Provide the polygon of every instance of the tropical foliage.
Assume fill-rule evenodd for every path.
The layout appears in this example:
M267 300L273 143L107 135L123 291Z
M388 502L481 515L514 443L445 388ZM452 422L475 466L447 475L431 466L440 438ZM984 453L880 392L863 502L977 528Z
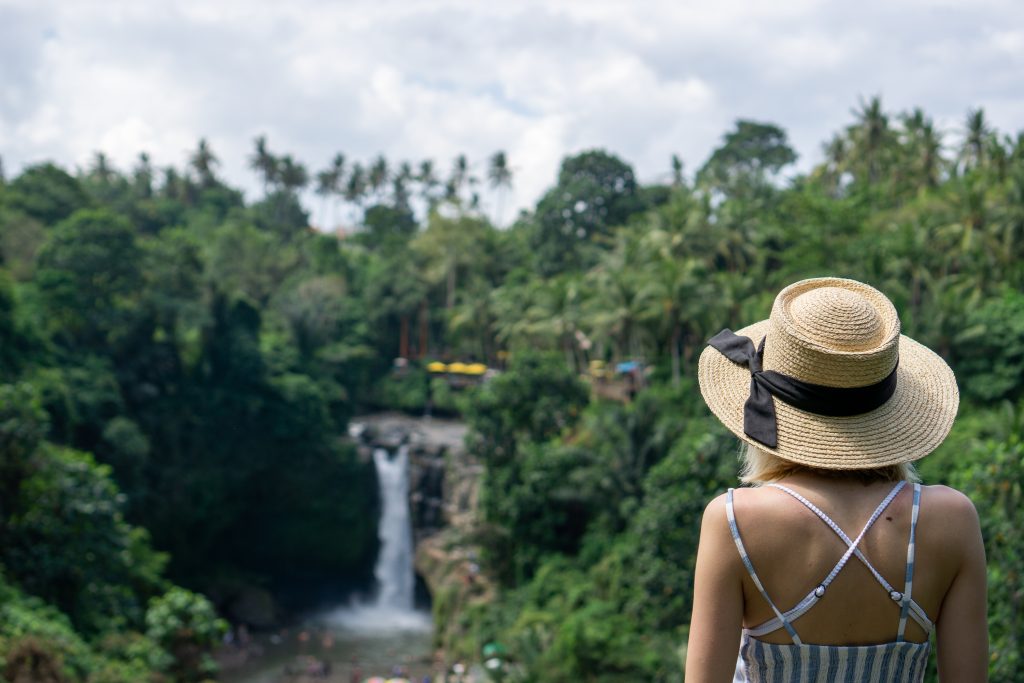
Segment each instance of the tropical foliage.
M465 621L464 639L449 646L470 655L494 637L506 642L519 679L543 681L679 681L700 512L707 499L735 480L735 442L707 415L694 385L694 364L706 338L721 328L766 317L775 292L798 278L830 274L871 282L894 298L907 333L943 354L959 374L963 414L947 444L921 466L925 479L962 487L979 506L991 566L992 680L1021 680L1021 428L1024 411L1024 137L996 132L980 109L969 112L963 128L945 136L923 111L891 113L874 97L856 106L852 122L824 144L821 162L798 174L785 131L772 123L741 119L693 175L667 151L666 183L642 183L628 162L603 149L566 157L552 187L505 229L498 229L516 168L503 151L478 162L460 154L445 171L433 160L354 159L336 152L318 172L259 137L247 162L263 183L263 196L248 200L219 176L220 161L207 141L200 141L184 168L155 168L144 153L131 170L117 170L102 153L74 175L52 164L33 166L0 185L0 605L0 655L7 669L45 660L52 681L144 680L147 675L191 681L208 674L206 653L222 627L202 592L230 617L234 600L252 588L269 591L285 607L303 604L295 584L366 586L376 550L374 472L343 439L352 414L376 408L461 410L471 425L470 446L484 463L481 566L500 586L495 603L466 616L446 600L437 617ZM431 360L479 361L504 371L475 389L425 371ZM619 365L632 372L626 402L603 399ZM307 187L317 206L315 222L302 206Z

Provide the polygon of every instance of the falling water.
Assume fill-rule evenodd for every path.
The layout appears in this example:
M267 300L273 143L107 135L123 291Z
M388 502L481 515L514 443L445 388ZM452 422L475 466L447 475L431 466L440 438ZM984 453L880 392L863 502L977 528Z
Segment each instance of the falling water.
M413 552L412 532L408 504L408 447L402 444L393 460L385 449L375 448L373 455L377 471L382 509L379 525L380 550L374 572L379 587L374 605L379 609L409 612L413 610L414 593Z
M225 683L271 683L282 680L282 671L310 656L339 664L338 674L349 675L356 661L364 672L387 673L399 661L408 664L411 673L421 676L431 673L431 615L414 609L414 544L408 503L409 489L409 452L404 445L391 456L386 449L375 449L373 455L378 478L381 506L378 529L380 546L375 568L376 589L370 598L354 601L343 607L332 607L316 611L290 636L277 634L258 641L265 647L265 653L222 675Z
M367 602L360 602L334 612L327 618L333 623L350 629L369 632L403 630L421 630L430 628L430 616L414 609L413 537L408 504L409 477L408 472L408 448L403 444L392 458L384 448L375 449L373 455L377 473L382 506L378 529L380 548L374 571L377 584L377 589L374 598Z

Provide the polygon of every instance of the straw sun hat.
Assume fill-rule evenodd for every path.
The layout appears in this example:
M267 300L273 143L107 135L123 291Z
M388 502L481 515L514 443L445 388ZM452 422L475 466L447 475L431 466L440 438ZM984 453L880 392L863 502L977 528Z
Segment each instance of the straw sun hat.
M700 356L698 374L701 393L713 413L740 439L788 461L825 469L868 469L916 460L933 451L949 433L960 401L954 375L946 363L934 352L900 333L900 323L894 306L880 291L857 281L835 278L802 280L783 289L775 300L769 319L732 332L725 330L714 338Z

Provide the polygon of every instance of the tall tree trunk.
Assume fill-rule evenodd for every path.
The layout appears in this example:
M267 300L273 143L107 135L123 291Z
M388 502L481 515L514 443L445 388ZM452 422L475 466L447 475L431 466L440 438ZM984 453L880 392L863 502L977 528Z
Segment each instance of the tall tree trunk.
M420 305L419 319L420 327L418 357L422 359L427 354L428 336L428 307L427 302L424 298Z
M504 195L503 189L499 187L497 191L497 196L494 226L499 228L502 215L502 207L503 203Z
M399 355L403 358L409 358L409 314L402 314L400 321L400 350Z

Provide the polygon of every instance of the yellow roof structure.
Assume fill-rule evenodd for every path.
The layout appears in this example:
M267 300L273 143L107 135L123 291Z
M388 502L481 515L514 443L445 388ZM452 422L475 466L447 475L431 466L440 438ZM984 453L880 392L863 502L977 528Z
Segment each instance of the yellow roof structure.
M467 365L461 362L457 361L448 365L449 372L456 373L465 373L466 371Z
M467 365L465 369L465 374L477 375L481 375L485 374L487 370L487 366L482 363L472 363Z
M441 373L446 372L450 369L445 363L437 361L432 362L427 364L427 371L435 373Z

